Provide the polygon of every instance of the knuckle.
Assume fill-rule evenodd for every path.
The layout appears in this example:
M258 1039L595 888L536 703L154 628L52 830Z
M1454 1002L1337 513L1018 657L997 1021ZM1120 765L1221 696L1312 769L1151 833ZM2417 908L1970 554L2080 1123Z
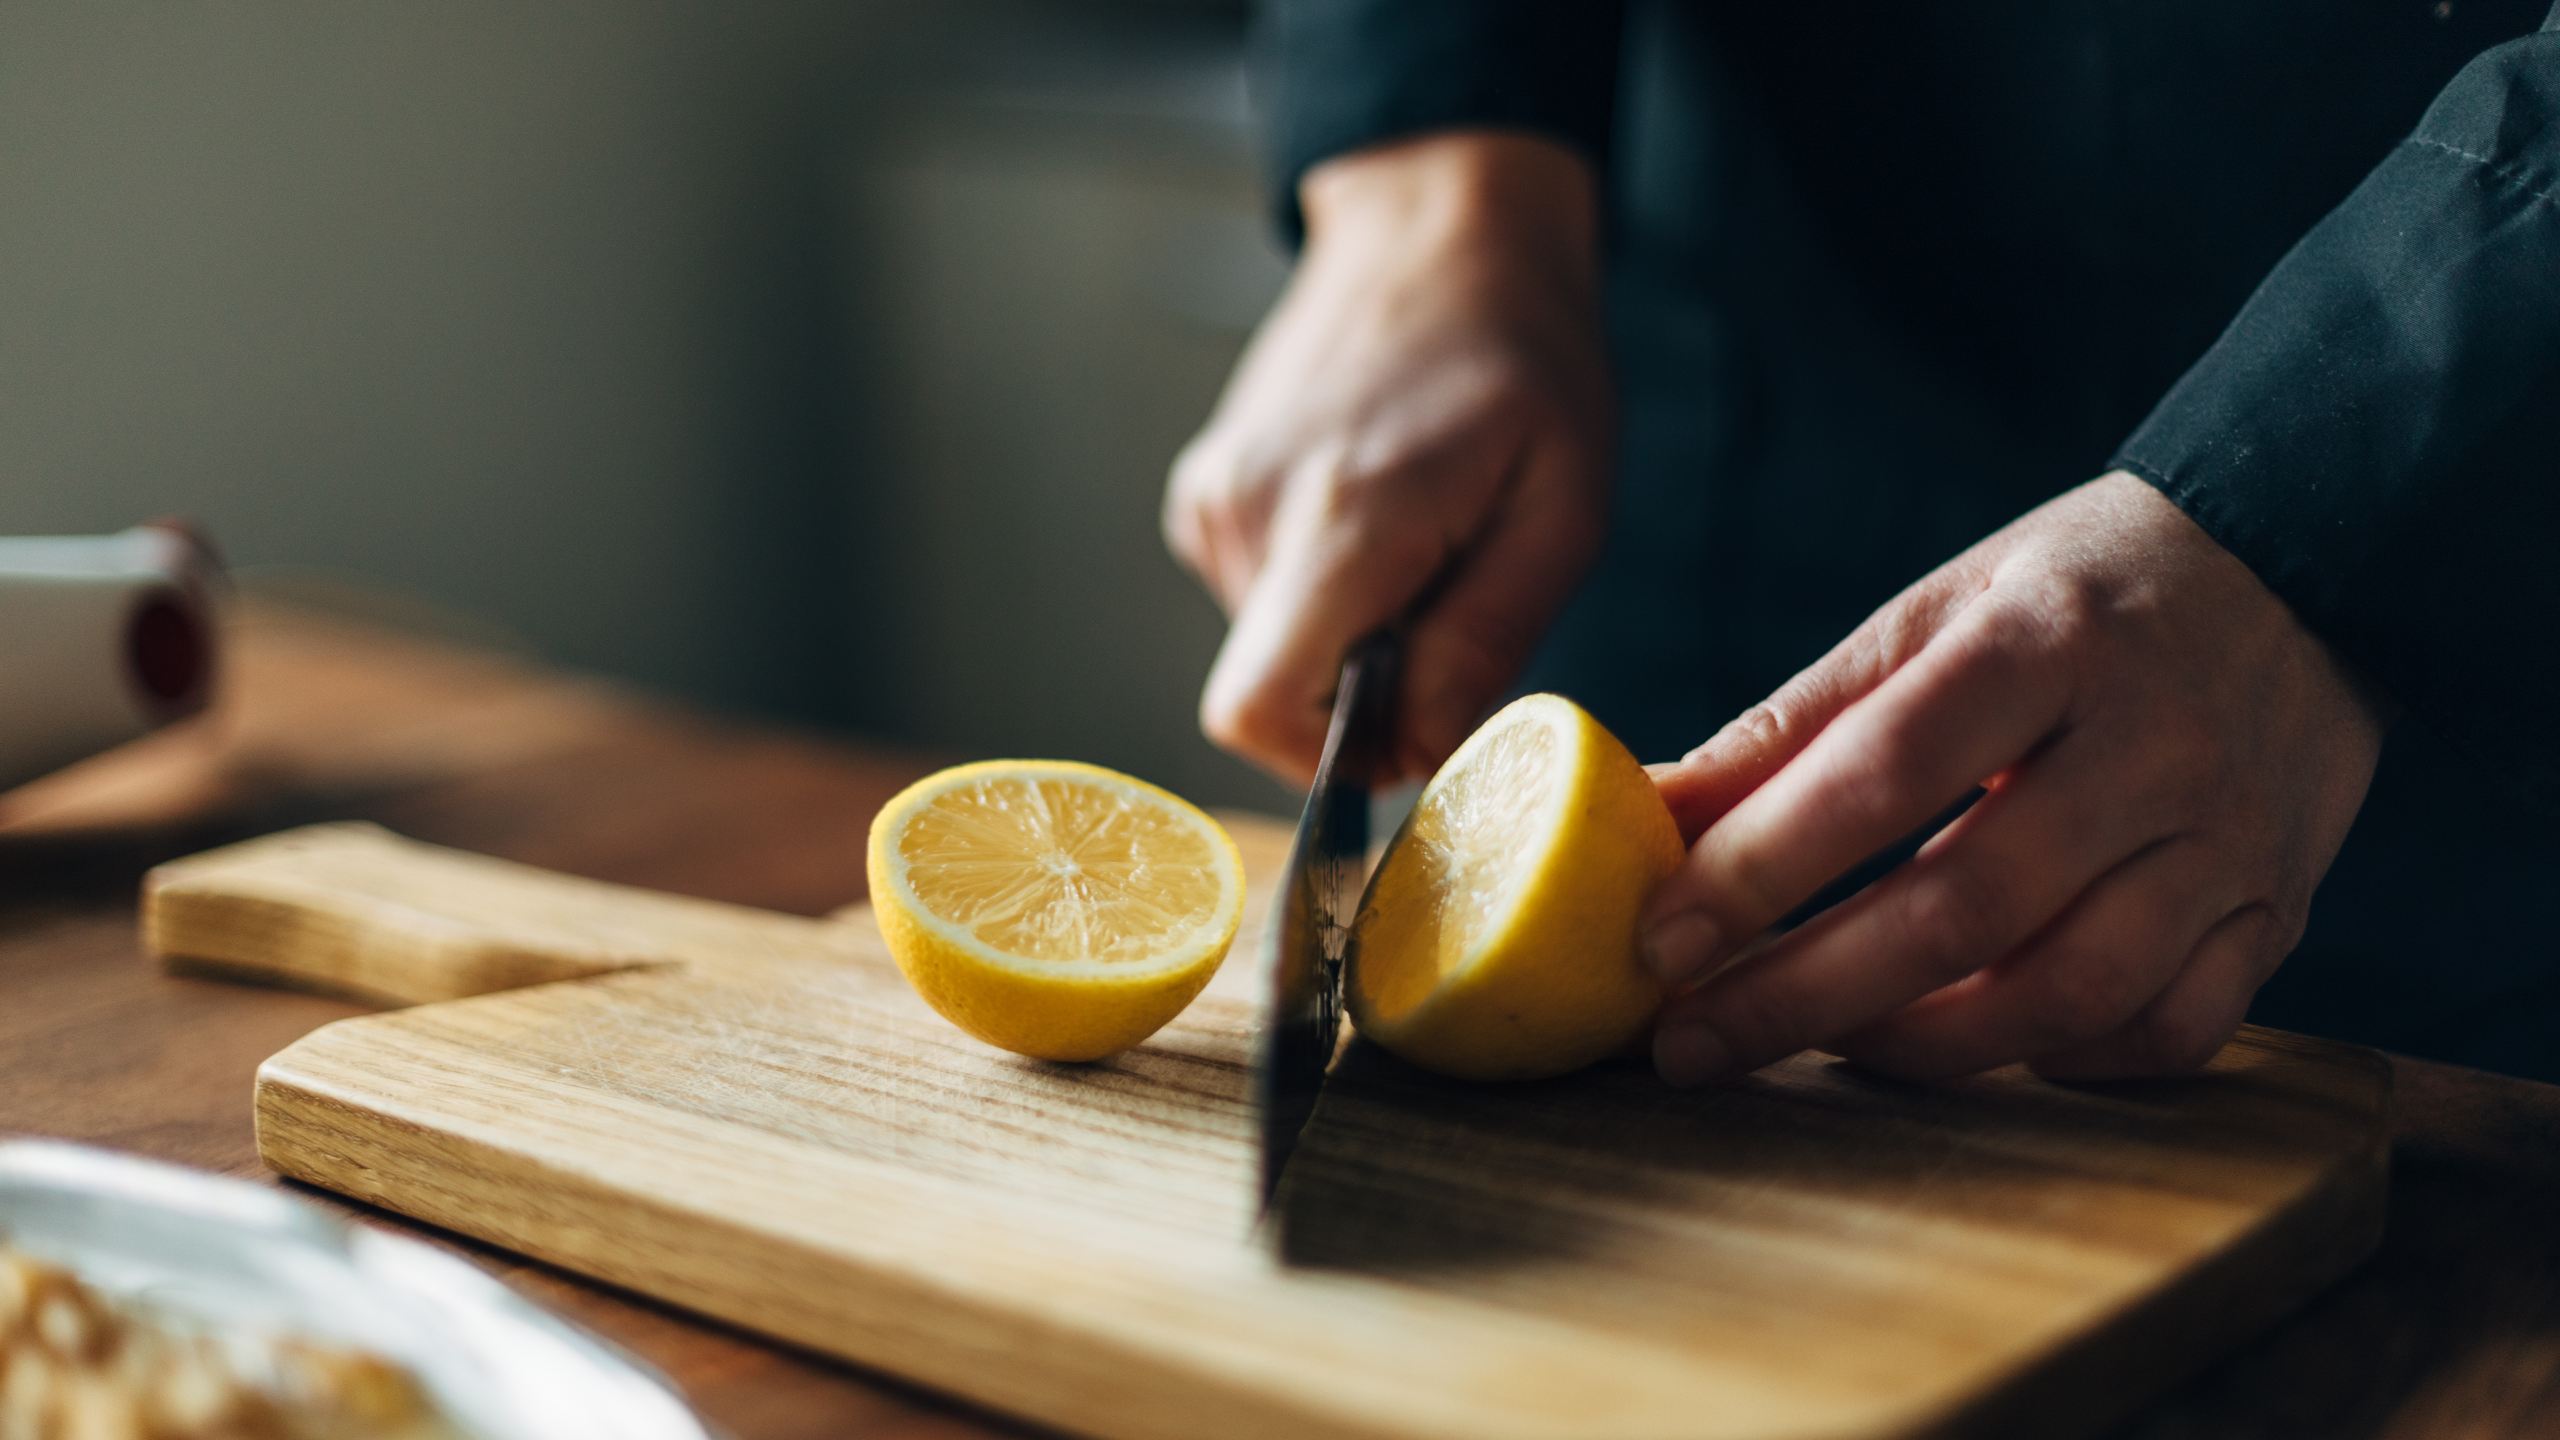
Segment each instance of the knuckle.
M1854 757L1844 759L1823 785L1818 803L1828 818L1843 827L1865 833L1887 824L1900 808L1910 787L1907 777L1925 774L1930 757L1912 722L1907 720L1882 727Z
M1391 488L1393 469L1383 464L1338 462L1329 464L1313 472L1310 481L1320 496L1325 519L1335 522L1365 516L1382 507Z
M1738 987L1720 1000L1714 1022L1717 1033L1732 1046L1738 1057L1750 1060L1779 1058L1830 1038L1823 1031L1818 1008L1802 989L1791 985L1768 983Z
M1966 631L1976 654L1987 658L1994 655L2048 656L2062 651L2082 619L2067 589L2047 577L2039 576L2011 583L1986 595L1978 604L1979 612Z
M2055 1047L2080 1043L2114 1031L2125 1023L2149 997L2139 992L2137 968L2121 956L2101 951L2077 951L2053 956L2042 977L2032 1006L2046 1046Z
M1443 532L1425 517L1404 516L1371 508L1359 508L1332 521L1327 530L1325 543L1337 547L1342 569L1376 575L1427 576L1436 573L1452 553Z
M1849 640L1880 669L1888 668L1926 648L1941 632L1943 617L1931 614L1922 605L1896 602L1873 614Z
M1185 445L1175 456L1168 473L1168 495L1187 507L1202 507L1214 497L1237 489L1242 469L1231 447L1214 434L1205 433Z
M1213 686L1203 692L1198 709L1198 723L1201 730L1213 743L1230 750L1242 748L1249 722L1246 709L1241 701Z
M2074 571L2048 568L2037 571L2023 582L2022 606L2040 619L2047 634L2065 637L2089 634L2101 626L2105 609L2102 595L2094 585Z
M2155 781L2172 794L2191 794L2215 788L2224 767L2225 741L2217 729L2191 708L2173 706L2145 718L2144 726L2148 736L2144 750L2155 769Z
M2204 1068L2220 1051L2229 1032L2207 1021L2164 1012L2141 1021L2137 1032L2139 1048L2149 1070L2162 1075L2191 1074Z
M1356 453L1335 450L1313 460L1307 476L1320 492L1326 514L1334 518L1364 516L1393 508L1407 486L1413 467L1401 450L1379 450Z
M1218 746L1236 752L1255 754L1272 751L1286 739L1288 728L1284 705L1277 691L1269 685L1220 683L1215 677L1202 694L1198 716L1201 731Z
M1699 761L1718 753L1782 752L1795 733L1795 727L1789 717L1793 713L1788 701L1788 690L1781 690L1776 696L1746 709L1722 727L1714 736L1689 752L1684 760Z
M1435 573L1451 553L1452 541L1429 506L1409 504L1389 496L1390 482L1363 471L1359 477L1325 480L1315 514L1316 543L1333 553L1335 568L1344 574L1425 576Z
M1898 889L1896 932L1907 955L1929 974L1947 979L1960 978L1994 959L2003 942L2005 922L1996 887L1973 869L1950 866L1915 875Z
M1710 852L1703 849L1714 841L1712 830L1708 841L1701 841L1704 864L1697 889L1704 906L1727 935L1755 934L1786 914L1798 901L1788 894L1787 880L1774 858L1758 845L1721 846Z

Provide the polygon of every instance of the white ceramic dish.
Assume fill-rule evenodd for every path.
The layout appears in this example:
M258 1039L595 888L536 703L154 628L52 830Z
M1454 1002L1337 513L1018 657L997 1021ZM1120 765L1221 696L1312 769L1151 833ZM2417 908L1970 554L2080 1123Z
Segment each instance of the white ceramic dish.
M352 1224L277 1190L85 1147L46 1141L0 1143L0 1241L74 1270L95 1289L213 1325L257 1327L359 1346L409 1367L449 1418L477 1440L710 1440L706 1431L666 1384L625 1356L542 1310L468 1264L418 1242Z

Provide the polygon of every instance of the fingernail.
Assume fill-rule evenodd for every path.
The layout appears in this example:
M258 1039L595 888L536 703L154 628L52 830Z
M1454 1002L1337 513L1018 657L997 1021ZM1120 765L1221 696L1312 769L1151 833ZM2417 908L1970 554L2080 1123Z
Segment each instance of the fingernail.
M1724 1076L1732 1065L1732 1053L1714 1030L1699 1022L1667 1025L1657 1033L1654 1043L1654 1062L1661 1079L1676 1087L1693 1087Z
M1647 926L1639 942L1643 961L1665 986L1679 986L1704 970L1721 938L1714 924L1697 911L1678 911Z

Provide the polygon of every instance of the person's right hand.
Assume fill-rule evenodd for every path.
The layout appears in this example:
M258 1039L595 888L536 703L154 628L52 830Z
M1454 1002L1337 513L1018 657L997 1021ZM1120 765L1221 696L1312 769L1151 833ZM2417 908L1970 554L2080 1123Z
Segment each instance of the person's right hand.
M1295 782L1313 772L1343 654L1367 632L1407 619L1396 762L1405 774L1426 774L1452 751L1512 680L1599 548L1605 522L1611 404L1599 315L1595 188L1587 163L1560 146L1520 136L1452 132L1356 153L1313 169L1300 187L1310 238L1289 289L1254 338L1207 426L1175 462L1163 512L1168 545L1229 613L1232 627L1204 688L1201 722L1210 738Z

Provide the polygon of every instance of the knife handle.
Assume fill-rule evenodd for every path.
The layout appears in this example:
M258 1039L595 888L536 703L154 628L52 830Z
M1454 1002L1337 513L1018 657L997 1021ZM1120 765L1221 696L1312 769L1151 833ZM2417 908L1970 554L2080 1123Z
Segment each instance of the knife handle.
M1367 790L1387 778L1395 752L1395 700L1401 673L1403 635L1401 625L1375 631L1358 641L1346 655L1337 689L1334 716L1321 764L1327 777Z

